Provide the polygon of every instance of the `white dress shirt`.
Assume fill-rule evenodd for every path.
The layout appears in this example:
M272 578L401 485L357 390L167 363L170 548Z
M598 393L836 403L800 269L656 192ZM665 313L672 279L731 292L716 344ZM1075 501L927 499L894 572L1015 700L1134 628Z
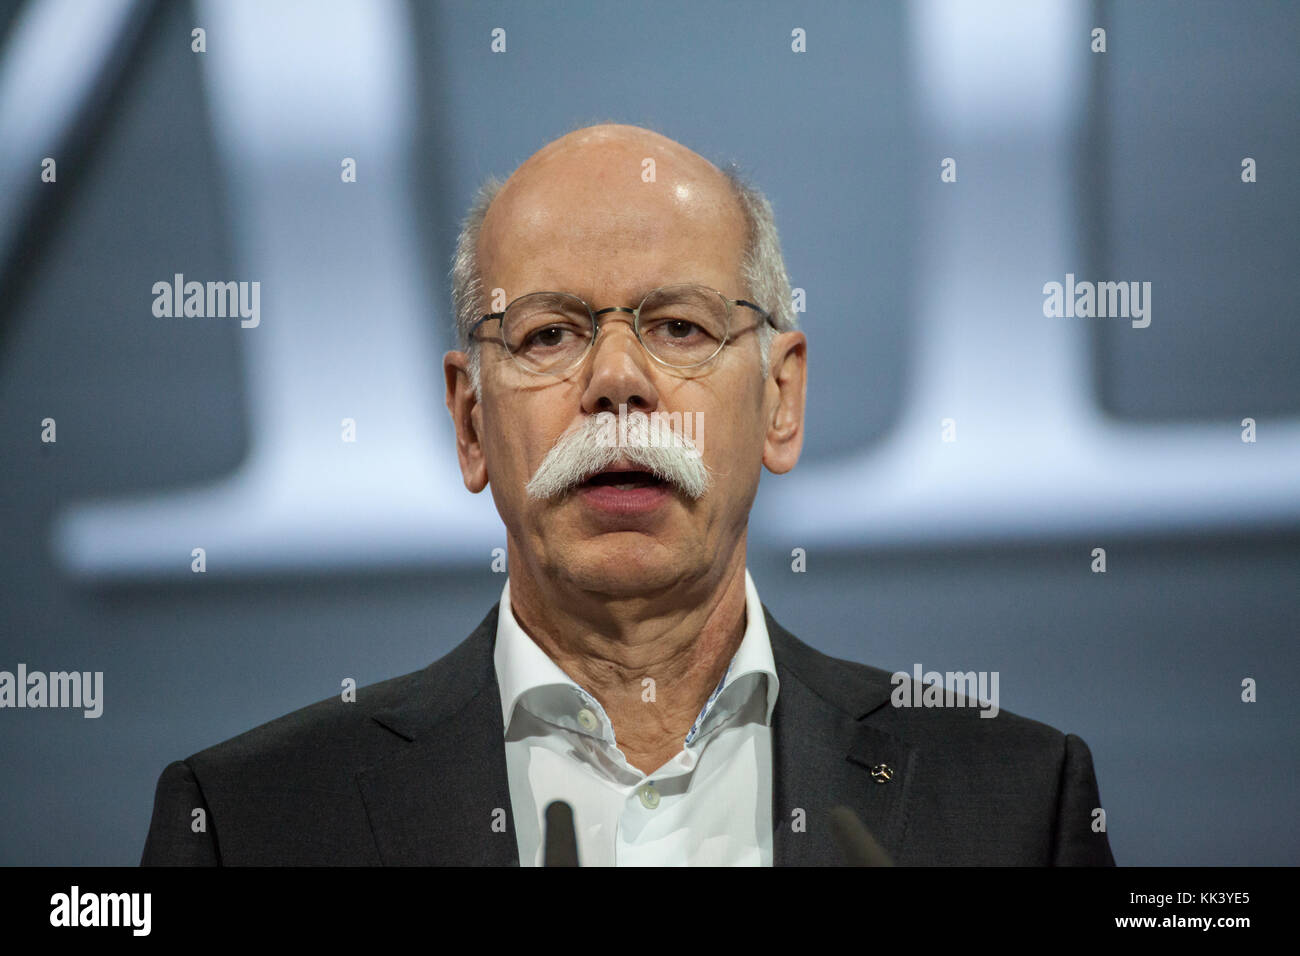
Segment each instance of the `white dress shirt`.
M616 742L611 723L600 703L566 674L522 629L512 613L507 579L500 602L494 660L502 703L509 788L521 866L543 864L543 816L551 800L564 799L573 809L580 864L586 866L727 865L772 865L772 752L771 717L779 687L761 603L751 577L746 570L746 628L740 646L674 758L648 775L629 764Z

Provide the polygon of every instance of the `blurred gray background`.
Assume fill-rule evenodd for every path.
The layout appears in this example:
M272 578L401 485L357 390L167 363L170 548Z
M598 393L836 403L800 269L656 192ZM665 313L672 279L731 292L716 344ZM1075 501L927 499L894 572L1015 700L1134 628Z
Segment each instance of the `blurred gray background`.
M649 125L717 162L736 161L773 200L792 283L806 292L811 382L805 459L789 477L766 476L752 524L750 571L775 618L820 651L888 669L999 670L1001 707L1083 736L1093 755L1119 864L1294 864L1300 857L1300 704L1286 682L1300 670L1300 327L1293 288L1300 234L1300 9L1289 3L651 3L159 3L124 0L0 0L0 669L104 671L104 716L57 710L0 710L0 864L136 864L143 846L157 777L164 765L313 701L427 665L465 638L501 593L490 552L505 541L489 499L462 488L442 397L440 354L451 346L447 271L458 225L476 185L577 125L608 120ZM1044 317L1042 285L1065 277L1152 282L1152 323ZM261 326L226 318L155 318L151 286L173 277L262 282ZM357 444L339 442L341 418L357 419ZM190 573L190 548L207 548L207 572ZM57 159L57 182L39 181L42 158ZM357 160L357 183L340 182L343 157ZM792 573L791 549L807 549L807 573ZM44 418L57 420L57 444L39 440ZM1258 681L1258 703L1240 701L1245 677ZM957 182L940 182L940 161L955 158ZM1258 182L1241 182L1242 158L1256 160ZM1107 549L1106 574L1089 570L1096 547ZM1106 52L1091 52L1093 27L1106 29ZM1257 443L1240 441L1245 417L1256 420ZM957 442L940 441L942 419L955 421Z

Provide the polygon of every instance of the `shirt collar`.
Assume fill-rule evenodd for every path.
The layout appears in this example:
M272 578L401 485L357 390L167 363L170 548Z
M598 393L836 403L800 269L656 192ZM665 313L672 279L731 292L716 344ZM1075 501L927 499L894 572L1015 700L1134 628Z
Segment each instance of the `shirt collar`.
M561 688L563 693L575 692L590 706L598 708L599 704L561 669L520 627L511 610L509 579L503 586L497 622L494 662L502 706L503 724L508 733L518 702L541 688ZM746 568L746 627L742 640L723 677L700 712L687 738L688 743L705 726L714 704L728 688L749 675L766 675L766 681L748 676L747 684L766 687L765 723L770 724L779 689L773 654L762 605L752 578ZM734 703L727 712L734 712L740 704Z

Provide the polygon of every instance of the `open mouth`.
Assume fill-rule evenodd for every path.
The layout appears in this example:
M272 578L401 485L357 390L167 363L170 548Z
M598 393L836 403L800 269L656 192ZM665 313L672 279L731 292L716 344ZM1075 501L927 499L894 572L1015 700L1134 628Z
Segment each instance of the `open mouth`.
M626 490L667 486L667 482L648 471L640 470L608 470L593 475L582 483L581 487L607 487Z

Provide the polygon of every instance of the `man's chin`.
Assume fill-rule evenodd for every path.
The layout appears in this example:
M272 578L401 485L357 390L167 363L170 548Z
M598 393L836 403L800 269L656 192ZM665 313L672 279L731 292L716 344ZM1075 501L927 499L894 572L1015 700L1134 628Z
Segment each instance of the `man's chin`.
M682 578L680 570L676 569L662 568L644 573L631 573L629 569L615 574L608 567L591 570L591 574L577 574L573 576L573 583L584 591L603 595L612 600L623 600L639 598L658 598L674 592Z
M614 531L587 537L577 542L560 561L560 574L583 590L606 593L613 597L628 597L659 592L672 587L681 580L689 564L686 554L653 536L638 532L620 532Z

